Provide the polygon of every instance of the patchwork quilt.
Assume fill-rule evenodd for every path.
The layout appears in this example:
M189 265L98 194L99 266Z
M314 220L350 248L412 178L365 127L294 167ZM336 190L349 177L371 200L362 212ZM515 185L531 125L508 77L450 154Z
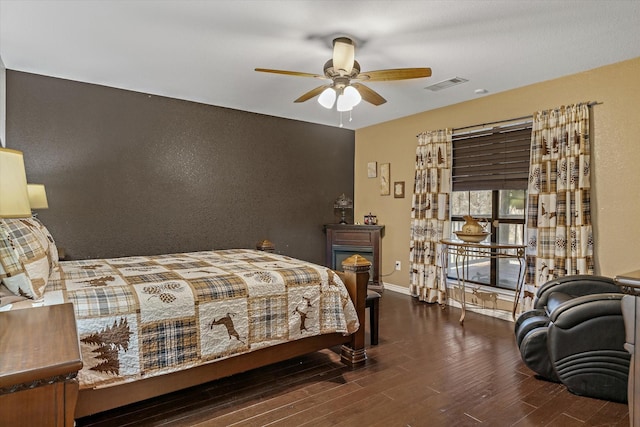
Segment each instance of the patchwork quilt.
M78 376L81 388L104 387L179 370L288 341L326 333L352 334L359 328L356 311L340 278L328 268L280 255L253 250L235 249L166 255L74 261L61 261L52 271L44 295L45 305L70 302L74 305L84 366Z

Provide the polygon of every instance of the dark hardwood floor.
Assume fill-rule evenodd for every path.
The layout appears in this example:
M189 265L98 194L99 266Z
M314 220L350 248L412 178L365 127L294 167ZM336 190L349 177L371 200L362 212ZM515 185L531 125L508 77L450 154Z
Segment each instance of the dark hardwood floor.
M541 426L629 426L627 405L577 396L570 393L561 385L537 379L522 363L513 337L513 323L468 312L464 326L458 325L459 310L420 303L407 296L387 291L380 302L380 345L367 348L368 360L364 367L352 371L340 363L337 349L326 350L108 412L77 420L77 426L315 426Z

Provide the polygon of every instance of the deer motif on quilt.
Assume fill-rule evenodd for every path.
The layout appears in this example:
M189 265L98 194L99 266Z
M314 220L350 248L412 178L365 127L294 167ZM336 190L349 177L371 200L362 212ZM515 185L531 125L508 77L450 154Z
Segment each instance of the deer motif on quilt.
M241 340L240 336L236 329L233 321L232 316L235 316L235 313L226 313L226 315L216 320L215 318L210 325L210 329L212 329L217 325L222 325L226 328L229 338L235 337L236 339L244 344L244 340Z
M311 302L311 298L302 296L303 301L294 309L293 315L297 313L300 317L300 333L307 330L306 324L306 320L308 315L306 310L312 306ZM299 308L301 304L303 309Z

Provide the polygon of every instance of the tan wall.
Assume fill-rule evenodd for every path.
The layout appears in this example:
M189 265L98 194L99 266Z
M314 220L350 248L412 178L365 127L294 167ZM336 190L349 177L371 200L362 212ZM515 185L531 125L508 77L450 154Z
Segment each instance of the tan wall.
M581 73L476 99L455 105L410 116L356 131L355 172L355 219L362 222L364 215L371 211L386 228L382 246L382 272L386 283L409 287L408 261L411 196L413 188L414 162L417 140L416 135L423 131L445 128L457 128L529 115L536 111L584 101L596 101L602 104L592 107L592 208L595 239L596 273L612 276L640 268L640 162L640 57L630 60ZM367 162L391 163L391 181L405 181L406 191L403 199L379 195L379 180L367 178ZM395 259L402 261L402 271L393 272ZM424 97L435 95L425 90ZM470 82L469 91L474 88Z

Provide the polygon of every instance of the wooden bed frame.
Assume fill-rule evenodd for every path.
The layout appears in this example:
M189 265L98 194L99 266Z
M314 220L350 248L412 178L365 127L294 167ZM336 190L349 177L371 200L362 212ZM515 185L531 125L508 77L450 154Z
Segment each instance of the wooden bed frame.
M265 348L181 371L105 388L77 390L77 379L75 384L76 390L67 390L72 395L66 397L72 401L76 391L78 395L74 418L79 418L165 394L264 366L323 349L341 345L341 360L349 366L353 367L363 364L366 358L364 331L365 319L365 303L370 264L366 259L358 255L354 255L341 263L345 273L338 272L346 286L356 309L360 326L357 332L348 336L337 333L310 337Z

